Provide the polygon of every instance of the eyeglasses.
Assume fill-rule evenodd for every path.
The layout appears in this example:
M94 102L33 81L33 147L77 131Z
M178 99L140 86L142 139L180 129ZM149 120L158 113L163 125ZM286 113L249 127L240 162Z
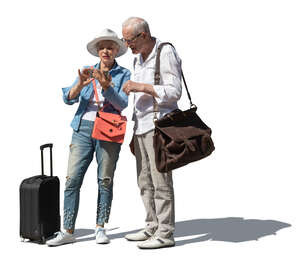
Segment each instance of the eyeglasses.
M138 34L131 39L127 39L129 40L122 38L122 40L123 42L128 44L128 45L136 41L139 36L142 35L142 32Z

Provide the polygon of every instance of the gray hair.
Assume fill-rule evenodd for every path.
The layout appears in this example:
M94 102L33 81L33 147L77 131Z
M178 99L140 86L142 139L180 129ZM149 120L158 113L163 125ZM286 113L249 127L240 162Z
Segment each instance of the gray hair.
M131 17L124 21L122 25L123 28L128 27L132 27L133 29L133 33L136 35L142 32L146 32L147 33L151 36L150 30L147 21L141 18L137 17Z
M120 49L120 45L114 41L112 40L102 40L96 43L96 47L97 51L99 51L100 45L102 41L109 41L111 45L118 49L119 50Z

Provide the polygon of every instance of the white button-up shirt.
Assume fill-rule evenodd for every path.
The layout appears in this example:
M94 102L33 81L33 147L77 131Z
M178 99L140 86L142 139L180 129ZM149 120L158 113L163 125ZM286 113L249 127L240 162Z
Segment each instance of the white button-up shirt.
M147 59L144 62L140 53L134 60L134 76L133 81L141 83L144 83L153 85L155 91L158 96L156 100L159 106L158 118L159 118L172 111L178 108L177 103L181 96L182 91L181 82L181 60L172 46L166 45L162 48L160 56L160 81L159 85L154 85L155 63L158 47L161 42L156 38L156 43ZM133 120L135 121L134 132L136 135L140 135L154 129L154 124L153 119L154 115L153 108L153 96L140 92L136 92L134 95L134 109Z

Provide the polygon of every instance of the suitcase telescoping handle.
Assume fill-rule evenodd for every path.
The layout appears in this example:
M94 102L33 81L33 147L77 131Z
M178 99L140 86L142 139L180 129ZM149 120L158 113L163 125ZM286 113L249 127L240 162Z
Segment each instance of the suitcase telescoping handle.
M41 154L41 165L42 175L44 175L44 164L43 151L44 149L49 147L50 149L50 172L52 177L53 175L52 160L52 152L53 144L51 143L47 144L45 144L40 146Z

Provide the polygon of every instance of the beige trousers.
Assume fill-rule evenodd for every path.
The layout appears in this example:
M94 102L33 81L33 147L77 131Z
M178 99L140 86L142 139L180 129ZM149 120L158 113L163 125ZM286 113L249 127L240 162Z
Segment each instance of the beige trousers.
M155 155L153 145L153 140L154 130L153 130L142 135L134 135L134 142L135 152L137 167L137 180L141 195L146 211L146 230L152 233L156 232L157 235L164 238L168 238L173 235L175 228L174 198L173 182L172 177L172 172L165 173L161 173L157 171L155 163Z

